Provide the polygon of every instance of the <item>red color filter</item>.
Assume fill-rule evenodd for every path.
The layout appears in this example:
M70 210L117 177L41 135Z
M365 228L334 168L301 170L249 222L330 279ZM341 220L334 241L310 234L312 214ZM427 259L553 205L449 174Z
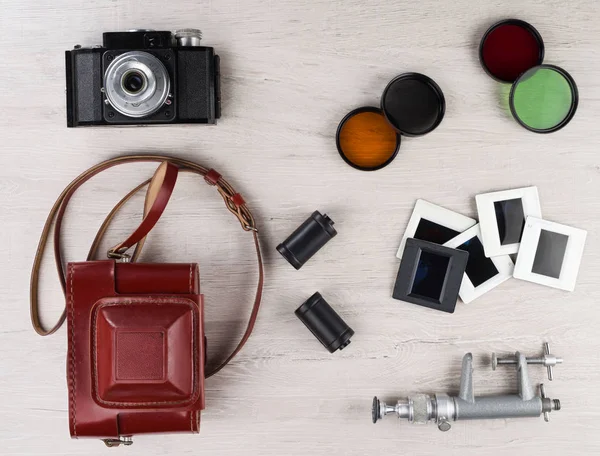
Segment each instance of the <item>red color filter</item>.
M542 63L544 55L544 46L542 38L535 28L526 22L514 19L507 19L494 25L485 33L480 46L480 60L483 67L490 76L499 81L512 83L522 74L529 69Z

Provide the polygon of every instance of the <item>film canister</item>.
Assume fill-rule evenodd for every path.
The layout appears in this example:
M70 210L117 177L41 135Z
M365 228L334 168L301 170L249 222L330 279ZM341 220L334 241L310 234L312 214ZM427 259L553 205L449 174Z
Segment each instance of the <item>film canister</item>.
M568 72L557 66L543 64L545 49L541 35L530 23L516 19L506 19L492 25L483 36L479 49L480 62L486 73L499 82L512 84L509 99L510 112L520 125L529 130L538 133L548 133L556 131L568 124L575 114L578 104L578 91L575 82Z
M383 168L393 161L399 150L402 136L422 136L434 130L442 121L445 111L445 100L442 90L431 78L419 73L404 73L391 80L385 89L380 101L380 107L367 106L356 109L347 114L339 124L336 135L336 144L339 154L346 163L355 168L364 171L373 171Z
M277 246L277 250L295 269L299 269L318 251L331 239L337 235L337 233L333 226L334 222L326 215L321 214L319 211L315 211L283 242Z
M354 332L335 311L323 298L319 292L316 292L304 303L295 311L295 314L321 343L331 353L343 348L350 344Z

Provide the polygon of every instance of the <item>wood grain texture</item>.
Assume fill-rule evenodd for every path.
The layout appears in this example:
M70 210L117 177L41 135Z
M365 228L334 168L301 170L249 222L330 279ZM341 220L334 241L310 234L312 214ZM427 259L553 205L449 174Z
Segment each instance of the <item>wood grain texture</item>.
M65 373L66 331L40 339L30 327L28 311L29 272L41 227L55 198L70 180L94 163L122 153L145 152L178 154L217 169L244 195L257 218L266 255L267 282L264 303L254 335L232 365L207 382L207 410L202 414L201 435L137 437L128 455L371 455L387 453L429 455L575 455L600 453L597 425L600 415L599 297L600 163L598 158L600 103L600 17L597 0L450 1L326 0L206 0L156 1L0 0L0 127L3 151L0 155L0 264L0 454L106 455L101 442L69 440ZM576 291L571 294L513 279L469 305L460 303L452 316L392 300L391 292L398 265L395 253L415 200L419 197L474 217L476 193L537 184L545 218L586 229L589 233ZM139 27L166 29L197 26L222 57L223 117L217 127L95 128L66 130L63 52L76 44L99 45L102 32ZM187 175L179 182L171 205L150 237L143 257L147 261L199 261L212 363L235 342L248 312L255 279L252 243L212 189ZM475 389L479 394L511 391L516 381L513 371L492 372L488 364L491 351L537 352L545 339L565 361L546 390L564 404L547 425L542 419L457 422L448 433L389 419L374 427L369 421L372 395L391 399L415 392L458 392L460 357L469 350L476 356ZM546 43L546 62L561 65L573 75L580 89L579 111L567 129L548 135L531 134L510 118L504 103L507 87L492 81L478 65L477 42L488 25L509 15L532 22ZM426 137L406 139L396 160L384 170L365 174L348 167L337 154L334 138L337 123L351 108L376 104L388 80L405 70L426 73L442 87L447 101L446 117L438 129ZM151 173L152 167L129 167L98 177L73 200L63 237L67 259L82 260L100 221L123 193ZM329 355L295 317L292 311L317 289L357 332L349 348ZM274 249L314 208L326 212L335 220L339 235L300 271L295 271ZM59 315L64 302L48 254L42 288L47 322ZM138 222L143 199L137 198L113 227L106 245L119 241ZM545 381L544 369L531 369L534 383Z

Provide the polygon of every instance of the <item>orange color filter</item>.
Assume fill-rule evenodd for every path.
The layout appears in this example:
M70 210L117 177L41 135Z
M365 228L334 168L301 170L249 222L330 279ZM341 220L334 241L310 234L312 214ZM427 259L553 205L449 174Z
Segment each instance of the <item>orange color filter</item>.
M400 144L400 136L388 122L380 109L369 107L363 107L349 113L341 122L338 128L336 140L338 150L343 159L350 165L357 169L370 171L382 168L391 162L397 154Z

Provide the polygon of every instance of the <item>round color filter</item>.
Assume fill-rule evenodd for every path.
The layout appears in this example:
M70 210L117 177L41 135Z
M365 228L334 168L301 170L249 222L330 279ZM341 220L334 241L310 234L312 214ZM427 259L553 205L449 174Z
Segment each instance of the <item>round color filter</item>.
M507 19L492 25L484 35L480 45L479 54L481 65L490 76L498 81L512 83L522 74L529 69L542 63L544 56L544 45L541 36L534 27L526 22L515 19Z
M381 110L374 107L362 107L350 112L343 118L338 127L336 137L336 144L339 153L346 163L359 170L370 171L382 168L391 162L397 154L400 146L400 136L387 121Z
M576 111L578 103L578 93L576 85L573 79L564 69L551 65L540 65L527 71L514 82L510 95L509 102L511 111L515 119L524 127L534 132L545 133L556 131L565 126L572 118Z
M387 120L398 133L407 136L416 136L423 135L432 131L439 125L443 118L445 110L445 100L442 92L438 85L427 76L417 73L405 73L394 78L385 89L381 101L381 106Z

